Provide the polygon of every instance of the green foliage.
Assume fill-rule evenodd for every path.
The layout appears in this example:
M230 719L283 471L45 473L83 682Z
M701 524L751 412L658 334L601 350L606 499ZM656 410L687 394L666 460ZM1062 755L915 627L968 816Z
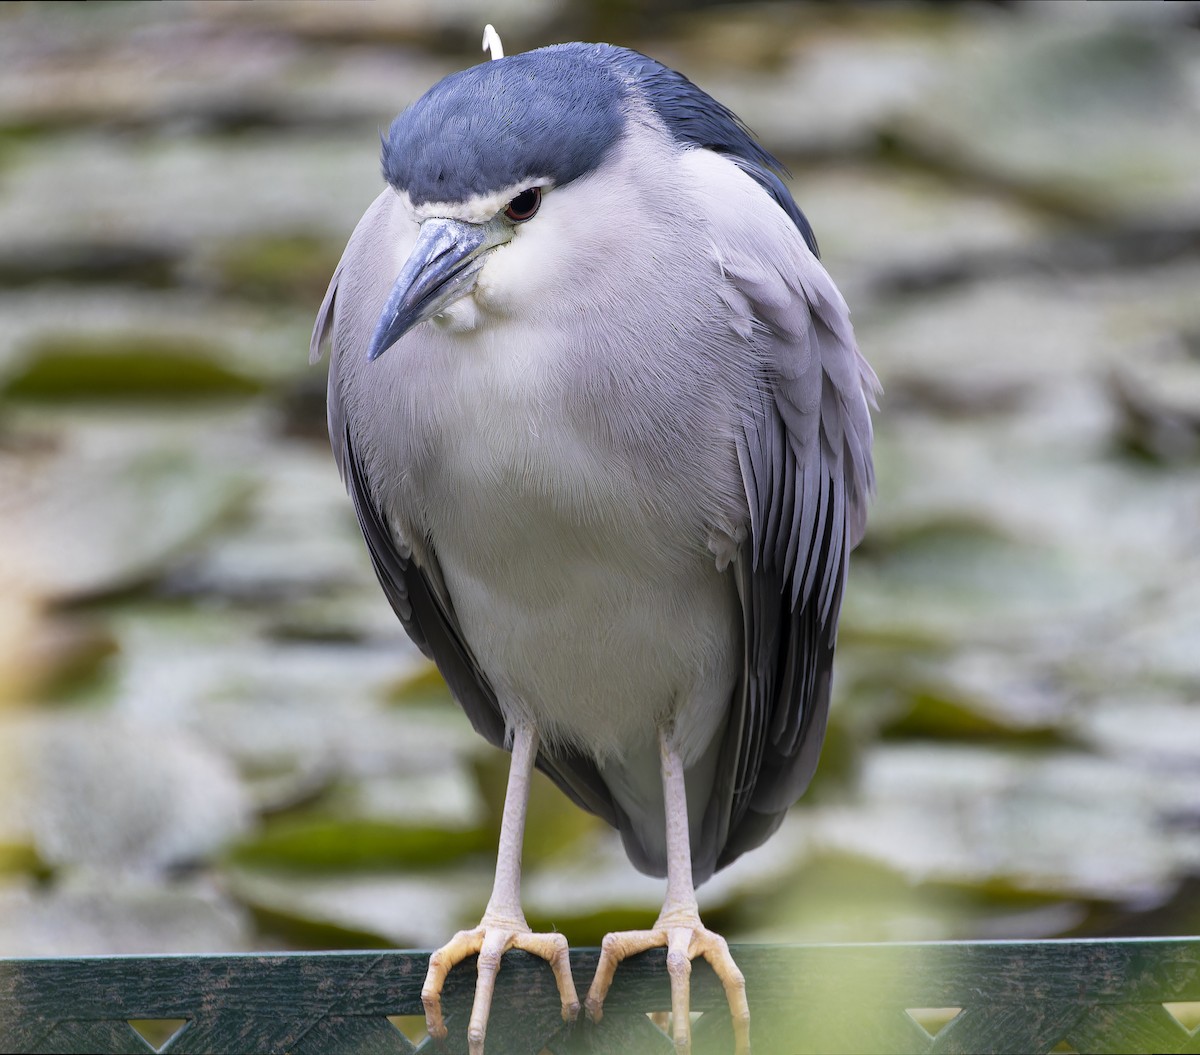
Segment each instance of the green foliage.
M261 831L233 848L228 856L232 864L248 867L283 868L299 871L321 872L345 870L411 868L449 863L469 854L492 850L494 841L490 833L482 829L453 831L429 827L404 827L377 821L316 815L312 816L290 816L268 820Z
M221 363L219 347L192 338L131 332L99 336L64 334L43 337L31 347L24 366L9 376L0 393L12 399L46 401L135 401L159 402L242 398L260 393L262 383Z
M297 302L307 307L320 302L340 255L340 248L306 232L285 234L265 234L233 242L222 249L215 262L222 286L234 295L260 300Z

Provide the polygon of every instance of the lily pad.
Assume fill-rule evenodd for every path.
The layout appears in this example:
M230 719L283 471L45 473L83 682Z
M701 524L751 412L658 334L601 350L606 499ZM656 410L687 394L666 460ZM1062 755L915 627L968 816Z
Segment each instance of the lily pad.
M187 338L129 333L96 337L80 334L46 336L29 349L25 368L10 375L0 394L11 399L112 401L147 400L154 402L241 398L262 392L261 383L222 364L213 348Z
M36 886L27 882L0 884L0 941L7 955L40 957L135 954L225 953L252 949L249 914L202 882L163 884L146 880L79 874L64 882Z
M366 819L315 816L310 818L290 817L270 822L250 840L232 850L231 863L245 867L287 869L293 872L338 872L391 869L415 869L451 862L468 854L484 852L495 845L490 833L483 830L459 831L430 827L407 827Z
M1082 630L1086 619L1100 617L1112 605L1128 601L1136 588L1132 572L1100 578L1087 558L1064 549L948 525L940 530L931 527L881 558L857 563L846 603L846 618L859 635L867 634L877 640L923 642L939 645L1027 641L1067 624Z
M1192 768L1200 768L1200 706L1193 695L1180 692L1173 694L1159 688L1144 691L1135 702L1102 698L1096 706L1081 713L1076 724L1076 733L1111 756L1139 759L1160 772L1165 783L1172 779L1172 772L1183 778ZM1195 784L1198 796L1193 800L1191 814L1200 819L1200 779Z
M938 79L937 72L946 59L945 33L955 21L914 9L894 8L870 12L871 30L848 33L845 18L856 19L855 9L841 11L825 25L819 10L791 5L720 5L693 14L679 43L680 57L662 56L740 115L775 153L782 157L852 155L873 146L877 128L921 98ZM738 43L746 50L738 62Z
M403 948L437 947L462 927L476 925L481 915L491 887L491 869L484 863L471 870L379 874L322 878L255 871L243 868L230 870L225 877L231 893L272 928L283 933L317 938L326 943L361 945L363 935Z
M852 306L868 302L880 287L889 288L899 279L951 274L969 266L969 262L1030 251L1047 236L1046 224L1014 204L926 173L881 168L862 164L833 163L799 170L791 183L792 193L817 231L823 262ZM887 405L895 406L895 384L887 384Z
M424 704L432 700L448 700L452 698L447 685L436 665L432 661L427 661L397 683L391 694L391 698L395 703L403 705L411 703Z
M16 718L3 722L2 738L14 761L5 789L14 825L24 829L40 860L57 869L85 869L91 872L151 876L178 865L201 860L239 835L248 822L246 798L236 774L224 760L180 731L147 729L88 714L62 714Z
M307 231L287 234L265 234L222 245L208 265L218 273L221 287L233 295L273 301L294 300L308 307L320 301L341 255L342 245L318 238Z
M1200 355L1188 348L1183 339L1178 339L1114 369L1110 375L1110 391L1119 412L1118 441L1128 449L1155 462L1166 464L1195 461L1200 454Z
M59 598L93 596L143 582L237 508L249 484L242 468L209 460L191 448L165 445L146 450L142 435L117 428L75 428L58 450L21 459L0 457L0 516L7 545L0 555L0 580L20 585L36 596Z
M900 126L945 158L961 157L964 166L1059 192L1063 200L1089 205L1096 211L1117 209L1166 216L1197 205L1195 175L1200 153L1193 131L1200 116L1200 101L1191 85L1197 59L1189 37L1163 25L1046 19L1008 23L974 39L941 68L940 83L904 115Z
M813 819L816 846L842 853L852 853L883 864L915 882L934 881L988 885L992 890L1152 903L1170 896L1196 850L1183 840L1165 838L1161 798L1153 775L1104 759L1067 751L1034 755L977 747L943 748L914 744L875 748L866 760L860 800L856 805L822 808Z
M227 404L240 409L254 393L275 393L298 378L318 380L299 350L307 347L314 310L282 311L274 304L201 295L194 289L149 290L128 284L103 285L39 285L12 291L0 290L0 309L6 324L0 334L0 385L36 367L32 356L42 347L70 356L94 354L102 364L110 354L120 359L131 347L139 356L134 369L146 368L163 376L164 405L173 411L214 412ZM139 395L135 379L124 393L119 368L97 380L106 398L94 399L85 392L67 398L32 396L27 402L7 404L12 410L35 414L63 408L63 412L94 413L115 402L128 418L133 408L152 415L157 401ZM175 356L196 362L208 394L188 401L169 365L146 361ZM323 423L323 401L314 406L313 424Z
M165 587L175 596L218 597L230 602L277 606L272 632L283 639L352 639L375 635L386 627L399 641L403 632L377 585L353 512L327 448L280 442L273 437L263 442L246 442L244 451L232 451L234 457L254 458L258 473L237 518L193 548L186 566L174 571Z
M1044 746L1055 741L1072 712L1064 676L1050 664L1037 662L1039 658L1027 652L1020 663L1015 649L966 647L923 660L917 655L890 667L893 687L905 702L881 729L888 738L932 738L998 740L1011 739Z
M816 854L783 883L742 900L735 912L738 941L755 942L935 941L968 938L975 940L1048 937L1068 932L1087 919L1087 906L1077 901L1019 893L1001 894L979 887L933 882L915 882L870 858L832 853Z
M468 771L451 757L435 770L424 768L408 773L382 774L341 781L302 809L281 812L266 819L259 830L232 850L232 860L240 865L310 871L418 868L450 862L472 853L494 849L495 839Z

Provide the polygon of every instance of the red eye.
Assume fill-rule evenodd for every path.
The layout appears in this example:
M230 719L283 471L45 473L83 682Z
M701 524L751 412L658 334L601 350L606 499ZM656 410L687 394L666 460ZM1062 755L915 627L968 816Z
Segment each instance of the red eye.
M521 192L509 202L502 212L505 218L514 223L522 223L532 218L537 212L540 206L542 196L540 187L533 187Z

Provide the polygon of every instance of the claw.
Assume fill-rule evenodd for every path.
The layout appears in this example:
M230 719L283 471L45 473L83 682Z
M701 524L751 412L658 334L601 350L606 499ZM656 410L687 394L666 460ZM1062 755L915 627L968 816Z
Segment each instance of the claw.
M520 908L520 854L529 782L537 752L538 737L532 726L524 725L514 731L510 772L501 829L494 891L478 928L458 932L450 941L431 955L422 994L428 1032L438 1042L448 1036L441 1008L441 993L449 970L472 954L478 954L477 980L468 1030L469 1055L482 1055L495 984L504 952L515 947L548 961L558 985L564 1021L571 1022L577 1017L580 1005L571 974L567 941L560 933L532 933Z
M534 933L509 921L501 923L485 918L477 928L459 932L431 956L421 996L428 1031L435 1040L445 1040L447 1033L441 1006L441 992L449 971L469 956L478 954L476 987L468 1029L469 1055L483 1055L488 1021L495 984L503 954L510 949L517 948L546 960L550 965L558 986L564 1021L571 1022L577 1017L580 1005L570 970L569 951L565 936L555 933Z
M750 1055L749 1013L744 976L734 961L724 938L702 926L699 916L690 919L664 921L661 917L653 930L610 933L603 940L597 969L585 1001L586 1012L592 1021L599 1022L603 1016L603 1003L611 986L617 966L624 959L652 948L666 948L672 995L672 1038L678 1055L689 1055L691 1048L690 990L691 961L700 955L707 960L723 984L731 1012L736 1055Z

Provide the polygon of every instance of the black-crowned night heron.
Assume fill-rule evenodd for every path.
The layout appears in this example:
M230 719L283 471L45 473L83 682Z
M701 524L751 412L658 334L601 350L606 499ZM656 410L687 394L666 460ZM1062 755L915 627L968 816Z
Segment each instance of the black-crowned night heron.
M615 826L635 867L667 879L665 904L652 930L608 935L585 1006L596 1020L619 961L637 951L666 946L677 1048L689 1048L689 961L703 955L726 985L739 1053L750 1050L745 983L722 938L701 925L694 887L769 837L812 778L825 729L835 635L849 552L862 536L872 479L870 411L878 382L857 349L844 301L817 258L814 236L768 155L730 111L674 71L629 49L574 43L501 58L446 77L396 119L382 143L384 188L354 231L319 312L312 350L333 334L328 403L331 440L381 584L410 637L434 660L478 733L512 752L493 892L479 927L458 934L432 956L423 996L431 1033L445 1035L439 993L449 969L479 952L476 995L468 1033L472 1052L481 1052L500 955L516 946L551 962L567 1018L579 1011L563 936L531 933L520 904L521 847L531 770L537 765L576 803Z

